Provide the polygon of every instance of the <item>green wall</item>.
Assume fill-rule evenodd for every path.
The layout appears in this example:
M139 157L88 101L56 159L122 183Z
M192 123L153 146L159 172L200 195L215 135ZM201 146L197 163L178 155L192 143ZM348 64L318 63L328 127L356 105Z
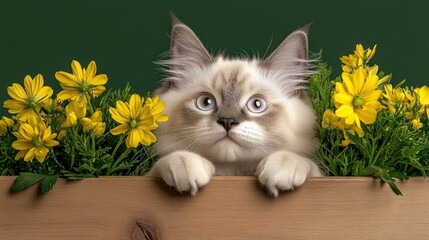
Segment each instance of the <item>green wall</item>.
M334 66L336 75L340 72L339 56L352 52L356 43L361 43L368 47L378 44L377 53L372 63L377 63L387 73L393 73L394 83L406 78L410 85L418 85L429 84L427 75L429 50L429 1L356 1L350 2L342 0L322 1L251 1L247 0L213 1L190 0L184 1L100 0L41 0L37 1L23 0L0 0L0 103L8 98L6 88L14 82L22 83L24 76L28 74L34 77L38 72L44 76L46 83L60 90L53 74L59 70L71 71L70 64L71 60L76 59L86 66L90 60L96 60L99 73L106 73L110 79L106 88L119 88L129 81L135 89L142 94L154 89L163 75L153 63L163 53L168 50L170 26L169 11L173 12L184 22L192 28L212 52L224 51L232 55L247 53L264 55L267 49L272 50L279 44L288 33L312 21L310 36L310 49L316 52L323 48L324 59ZM5 115L7 111L1 108L0 113Z

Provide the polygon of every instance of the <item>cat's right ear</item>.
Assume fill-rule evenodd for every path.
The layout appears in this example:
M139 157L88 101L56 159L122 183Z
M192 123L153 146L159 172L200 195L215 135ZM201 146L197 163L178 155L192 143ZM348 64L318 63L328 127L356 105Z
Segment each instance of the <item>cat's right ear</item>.
M212 63L212 58L202 43L193 31L187 26L181 22L178 18L171 14L172 20L172 30L170 38L170 56L168 60L161 60L156 63L164 67L169 76L164 82L162 87L157 91L160 93L185 85L186 85L186 80L193 71L202 69Z
M172 14L172 23L173 23L171 35L170 50L170 57L171 63L170 68L173 68L173 70L188 70L194 67L202 67L206 66L212 62L212 58L202 43L193 31L187 26L181 22Z

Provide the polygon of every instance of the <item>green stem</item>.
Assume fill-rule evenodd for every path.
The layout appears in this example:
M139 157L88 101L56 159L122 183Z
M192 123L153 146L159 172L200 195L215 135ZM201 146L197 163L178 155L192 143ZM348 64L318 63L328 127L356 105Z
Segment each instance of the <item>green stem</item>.
M122 160L126 158L131 151L131 149L129 148L127 148L113 164L109 170L108 173L109 176L115 168L122 162Z
M115 147L111 155L113 156L111 157L114 157L118 149L123 142L123 140L125 136L125 134L121 134L120 137L120 138Z
M75 144L76 144L74 140L73 142L72 147L72 153L70 165L69 171L72 171L75 160L75 147L76 149ZM72 127L72 131L73 135L77 135L76 134L76 132L75 127ZM75 139L75 136L73 136L72 140L73 139Z
M377 141L380 139L377 137L375 138L373 138L371 149L371 153L370 164L368 165L374 165L377 160L378 157L376 157L380 154L376 154L377 148Z
M94 133L91 133L92 147L92 151L94 154L96 150L95 135Z
M91 98L88 92L86 92L85 95L89 108L90 114L91 117L94 113L94 109L91 102Z

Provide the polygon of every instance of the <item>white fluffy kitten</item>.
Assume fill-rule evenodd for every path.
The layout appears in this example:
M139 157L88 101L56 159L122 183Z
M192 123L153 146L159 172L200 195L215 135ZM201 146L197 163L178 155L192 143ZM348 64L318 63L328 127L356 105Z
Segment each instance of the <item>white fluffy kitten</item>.
M316 118L305 90L306 83L305 78L312 72L308 70L307 50L308 46L306 29L298 30L289 35L269 57L263 60L257 59L230 59L223 56L214 57L210 55L193 31L187 26L173 18L173 26L171 37L170 59L164 62L169 75L165 80L163 85L157 92L161 99L166 101L165 113L169 115L169 121L160 124L156 134L157 138L156 151L161 157L147 175L161 178L169 185L174 187L179 191L189 191L192 195L196 194L199 188L207 184L213 175L256 175L260 183L265 186L271 195L278 196L279 191L290 190L303 184L308 177L322 176L321 172L311 157L319 145L314 132Z

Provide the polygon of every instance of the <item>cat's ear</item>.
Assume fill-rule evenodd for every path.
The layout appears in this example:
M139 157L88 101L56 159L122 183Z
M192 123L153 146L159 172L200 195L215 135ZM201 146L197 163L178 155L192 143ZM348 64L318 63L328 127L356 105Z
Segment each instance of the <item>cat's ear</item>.
M291 33L273 52L269 57L264 60L264 65L270 71L276 72L280 75L285 77L284 81L288 81L285 83L290 88L296 87L296 91L293 93L301 93L301 89L305 87L305 78L309 75L308 66L308 38L307 38L309 26L307 26Z
M185 70L194 67L204 67L212 62L212 58L202 43L193 31L187 26L181 22L172 14L172 27L170 47L170 56L171 64L170 68L174 68L176 70Z

